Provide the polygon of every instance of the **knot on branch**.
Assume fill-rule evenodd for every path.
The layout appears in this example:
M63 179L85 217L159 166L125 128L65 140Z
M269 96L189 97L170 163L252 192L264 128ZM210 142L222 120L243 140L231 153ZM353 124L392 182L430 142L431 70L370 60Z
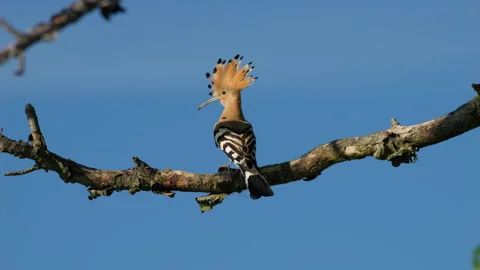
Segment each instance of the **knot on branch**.
M139 157L134 156L132 159L135 164L135 166L134 171L136 175L142 182L148 180L153 179L158 171L158 170L153 168L143 161L138 158Z
M153 193L163 195L172 198L175 196L175 193L165 189L159 184L154 181L155 178L159 171L158 169L153 168L149 165L135 156L132 159L135 164L135 169L134 167L133 172L138 180L139 181L130 182L131 189L130 187L129 192L132 195L139 191L151 189Z
M149 180L153 179L157 171L157 170L151 167L145 162L139 159L138 157L134 156L132 159L135 165L133 169L134 179L136 180L130 182L130 184L129 193L133 195L134 194L139 191L145 188L146 184L151 182Z
M416 153L419 149L403 139L397 134L386 131L386 136L378 147L376 151L373 156L377 159L382 160L387 160L392 162L392 166L397 167L404 163L415 163L418 158Z
M392 128L393 127L400 126L400 124L396 118L392 118L391 121Z

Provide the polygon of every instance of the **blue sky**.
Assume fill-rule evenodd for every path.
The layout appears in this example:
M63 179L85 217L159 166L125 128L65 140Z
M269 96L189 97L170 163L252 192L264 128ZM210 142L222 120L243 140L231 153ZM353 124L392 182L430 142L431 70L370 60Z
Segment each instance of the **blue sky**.
M195 109L209 97L205 72L211 70L217 58L228 58L240 53L256 64L257 83L244 92L244 114L255 127L259 165L265 165L290 160L323 143L340 138L364 135L388 128L392 116L405 126L423 122L452 111L475 95L469 84L480 82L479 69L478 1L295 1L220 1L152 1L123 1L129 12L106 23L95 13L62 32L56 42L39 44L27 52L27 72L20 79L11 75L17 63L12 61L0 68L0 126L10 138L27 140L28 128L23 110L26 103L32 103L36 108L50 150L89 166L105 169L123 169L132 167L131 157L135 155L156 167L178 169L199 173L213 172L227 159L213 144L212 128L222 108L217 103L199 112ZM418 163L394 168L388 163L371 158L334 165L313 182L302 181L274 187L275 197L253 201L245 193L233 194L211 212L201 214L194 198L202 194L179 194L173 199L147 193L130 194L123 192L89 202L84 186L63 183L55 173L36 172L22 177L4 177L3 172L22 169L32 165L32 161L18 160L6 155L0 155L0 240L0 269L202 269L386 269L435 270L470 269L471 253L480 240L478 161L478 129L461 136L420 151ZM31 0L17 0L4 3L0 14L20 29L26 29L67 5L68 1L53 0L41 4ZM6 46L11 38L0 30L1 47Z

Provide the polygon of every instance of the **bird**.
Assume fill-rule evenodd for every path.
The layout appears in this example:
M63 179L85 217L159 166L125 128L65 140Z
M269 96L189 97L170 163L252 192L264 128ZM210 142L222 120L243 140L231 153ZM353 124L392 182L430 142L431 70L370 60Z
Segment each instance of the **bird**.
M243 57L238 54L227 61L219 58L212 74L207 72L206 75L210 82L209 86L211 98L199 106L198 111L214 101L220 101L224 108L219 120L214 126L214 140L216 147L221 149L229 158L229 163L220 167L219 172L222 168L230 171L230 165L233 163L238 167L244 179L251 198L255 200L264 197L274 196L274 194L268 182L258 167L256 157L256 140L252 125L245 118L242 110L241 95L241 91L247 88L255 82L258 78L250 74L255 67L251 62L240 68Z

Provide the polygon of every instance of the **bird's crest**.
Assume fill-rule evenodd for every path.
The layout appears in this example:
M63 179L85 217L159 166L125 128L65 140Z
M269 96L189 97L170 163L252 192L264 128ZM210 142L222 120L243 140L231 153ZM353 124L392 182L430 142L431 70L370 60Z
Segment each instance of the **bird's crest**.
M255 67L253 66L251 61L246 65L240 68L241 60L244 58L238 54L235 57L227 61L219 58L216 65L213 70L213 73L211 74L207 72L206 77L212 82L207 86L212 90L212 94L216 96L220 94L220 92L227 91L235 91L239 92L244 89L250 86L258 77L248 76Z

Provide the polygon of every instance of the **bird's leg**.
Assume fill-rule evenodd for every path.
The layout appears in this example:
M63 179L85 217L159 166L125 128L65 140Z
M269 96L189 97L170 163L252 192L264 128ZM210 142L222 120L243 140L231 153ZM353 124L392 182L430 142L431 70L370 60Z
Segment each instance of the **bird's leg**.
M218 171L219 172L223 172L225 171L230 172L231 170L230 165L234 162L230 160L228 164L219 166Z

